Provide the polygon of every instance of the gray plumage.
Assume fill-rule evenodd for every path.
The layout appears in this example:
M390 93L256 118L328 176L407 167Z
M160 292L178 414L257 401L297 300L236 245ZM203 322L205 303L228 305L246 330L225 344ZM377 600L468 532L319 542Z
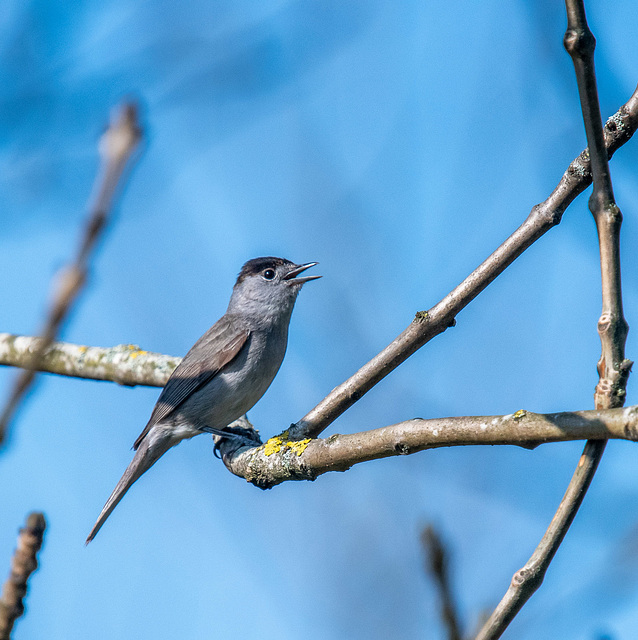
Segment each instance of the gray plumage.
M92 540L131 485L169 449L183 440L210 430L222 430L254 406L271 384L283 360L287 345L288 327L296 298L303 284L320 276L296 277L315 263L298 265L281 258L266 257L250 260L244 265L238 277L225 315L196 342L173 372L162 391L146 426L134 444L135 455L104 507L86 542Z

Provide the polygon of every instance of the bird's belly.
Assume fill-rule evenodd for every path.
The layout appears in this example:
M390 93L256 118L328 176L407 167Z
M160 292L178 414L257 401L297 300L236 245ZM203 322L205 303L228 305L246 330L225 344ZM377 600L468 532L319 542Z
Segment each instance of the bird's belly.
M258 336L251 335L250 342L234 361L229 364L206 385L190 397L178 411L181 417L190 423L196 425L222 429L251 409L262 396L270 385L280 367L285 351L285 341L282 349L278 348L276 340L274 345Z

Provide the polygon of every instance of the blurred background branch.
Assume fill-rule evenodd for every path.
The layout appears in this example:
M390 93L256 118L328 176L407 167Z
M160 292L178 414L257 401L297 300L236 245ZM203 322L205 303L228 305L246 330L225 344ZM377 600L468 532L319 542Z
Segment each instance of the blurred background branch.
M13 387L0 415L0 446L4 440L9 424L39 369L42 356L56 337L86 281L90 258L107 223L109 214L119 183L129 159L137 147L141 134L135 104L126 104L114 112L110 125L100 141L101 170L96 180L94 200L75 260L57 274L54 282L52 300L44 328L39 339L32 350L28 350L22 361L22 372L16 377Z
M9 578L4 584L0 598L0 640L10 640L12 630L15 622L24 613L24 605L23 601L26 595L29 577L38 567L37 555L42 545L46 523L43 513L33 512L27 517L26 526L20 530L16 549L12 560Z
M425 567L438 591L441 611L440 616L447 633L447 640L462 640L461 625L458 612L458 607L455 601L454 594L450 581L449 570L449 552L439 534L431 524L422 529L421 541L426 557Z

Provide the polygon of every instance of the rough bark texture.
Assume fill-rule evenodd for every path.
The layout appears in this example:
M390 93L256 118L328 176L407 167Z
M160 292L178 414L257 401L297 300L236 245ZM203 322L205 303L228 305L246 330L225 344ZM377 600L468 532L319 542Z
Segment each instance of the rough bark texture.
M314 480L320 475L332 471L344 471L361 462L393 456L406 455L432 448L469 445L513 445L531 449L543 443L587 439L624 439L634 441L638 439L638 406L621 409L581 411L546 414L537 414L522 410L503 416L482 416L456 417L426 420L418 418L382 428L351 434L335 434L326 439L293 439L288 431L261 444L258 435L245 418L234 423L235 430L254 442L250 444L237 438L215 439L224 463L233 474L244 478L258 487L266 489L288 480Z

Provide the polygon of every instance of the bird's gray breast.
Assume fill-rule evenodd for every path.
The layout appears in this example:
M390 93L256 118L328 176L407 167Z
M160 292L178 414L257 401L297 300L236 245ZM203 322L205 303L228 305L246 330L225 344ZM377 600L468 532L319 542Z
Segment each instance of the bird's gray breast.
M174 422L186 421L196 427L203 426L222 429L251 409L267 390L279 369L285 354L287 343L287 325L284 331L276 328L268 331L251 331L246 343L234 359L224 367L212 380L186 400L173 417Z

